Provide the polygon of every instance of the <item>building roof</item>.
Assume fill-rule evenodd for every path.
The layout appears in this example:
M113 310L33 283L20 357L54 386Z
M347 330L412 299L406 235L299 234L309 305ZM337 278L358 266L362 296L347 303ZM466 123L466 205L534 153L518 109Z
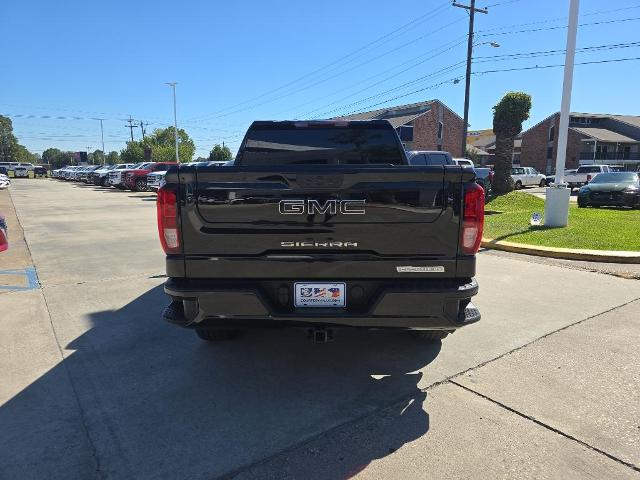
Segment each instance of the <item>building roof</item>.
M624 123L640 128L640 116L627 115L609 114L585 113L575 112L571 112L569 116L577 117L600 118L611 118Z
M431 111L433 104L438 103L447 108L450 112L459 117L458 115L437 99L385 108L376 110L338 117L335 118L346 120L372 120L376 119L387 120L392 124L394 128L407 124L428 112Z
M466 147L467 151L468 151L478 155L484 156L493 155L493 154L486 151L473 145L469 144L468 143Z
M631 138L608 129L593 127L569 127L573 130L588 136L589 137L598 141L606 142L625 143L638 143L638 141Z
M605 114L592 113L576 112L570 112L568 116L573 117L600 118L609 118L632 126L640 129L640 116L627 115ZM521 135L528 132L532 130L539 125L555 115L559 115L560 112L554 112L526 130Z

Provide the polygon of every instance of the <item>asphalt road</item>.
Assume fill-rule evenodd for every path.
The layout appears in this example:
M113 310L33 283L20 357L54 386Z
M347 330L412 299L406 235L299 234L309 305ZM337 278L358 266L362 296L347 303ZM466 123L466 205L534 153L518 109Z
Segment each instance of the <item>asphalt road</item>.
M478 264L481 291L476 300L484 319L438 343L425 343L402 333L341 331L333 343L311 345L300 331L251 332L235 342L207 345L190 332L164 323L159 315L167 301L162 291L163 255L157 240L153 195L129 193L46 180L15 181L10 189L17 219L5 191L0 193L0 206L7 214L14 253L0 256L0 271L19 272L1 283L0 303L0 478L40 479L263 478L333 479L338 478L640 478L640 356L636 345L640 329L640 282L563 265L534 262L523 256L480 253ZM28 268L34 265L40 284L29 283Z

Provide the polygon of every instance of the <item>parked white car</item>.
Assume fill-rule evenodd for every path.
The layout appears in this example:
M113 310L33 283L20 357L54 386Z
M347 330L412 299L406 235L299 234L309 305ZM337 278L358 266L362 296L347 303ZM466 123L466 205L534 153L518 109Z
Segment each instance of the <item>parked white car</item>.
M545 187L547 179L545 175L539 172L534 167L512 167L511 172L511 176L514 182L516 189L520 189L526 186L536 186Z
M126 170L134 168L142 164L118 164L116 167L108 172L108 180L107 184L118 188L122 188L122 172Z
M146 177L147 179L147 188L152 191L156 191L160 188L165 184L165 178L167 171L157 171L149 173Z
M611 173L611 168L607 165L582 165L573 173L565 173L564 181L567 183L570 188L578 188L589 183L598 173Z
M9 177L3 174L0 174L0 190L3 189L5 189L9 187L11 183Z
M468 166L474 168L475 168L474 162L472 160L461 158L452 158L453 162L457 165L462 166Z
M14 168L14 174L15 178L28 178L29 174L29 171L26 165L19 165Z

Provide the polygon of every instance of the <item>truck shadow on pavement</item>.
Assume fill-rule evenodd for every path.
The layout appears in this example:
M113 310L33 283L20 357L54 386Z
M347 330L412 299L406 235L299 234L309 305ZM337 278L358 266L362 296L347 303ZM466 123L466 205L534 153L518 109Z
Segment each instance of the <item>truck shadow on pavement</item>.
M440 352L440 342L425 342L403 332L337 331L336 340L326 344L311 344L300 330L255 330L229 343L209 344L197 338L195 333L163 322L159 316L167 300L159 285L117 310L97 311L71 321L85 332L66 345L64 361L41 376L0 408L0 422L5 433L0 441L0 478L81 478L97 469L108 478L213 478L236 474L248 466L314 438L332 429L327 438L340 439L339 426L383 409L384 428L369 428L366 444L350 445L350 439L344 439L345 454L327 460L327 473L310 472L309 478L343 478L365 468L372 460L386 456L405 444L427 433L430 419L421 406L426 394L417 387L422 373L414 373L434 360ZM90 328L81 327L88 320Z

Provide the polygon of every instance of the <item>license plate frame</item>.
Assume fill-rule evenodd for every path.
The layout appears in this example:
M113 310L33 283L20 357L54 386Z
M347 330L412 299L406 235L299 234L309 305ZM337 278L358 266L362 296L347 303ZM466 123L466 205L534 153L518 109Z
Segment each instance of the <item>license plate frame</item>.
M346 282L294 282L294 306L297 308L346 308Z

